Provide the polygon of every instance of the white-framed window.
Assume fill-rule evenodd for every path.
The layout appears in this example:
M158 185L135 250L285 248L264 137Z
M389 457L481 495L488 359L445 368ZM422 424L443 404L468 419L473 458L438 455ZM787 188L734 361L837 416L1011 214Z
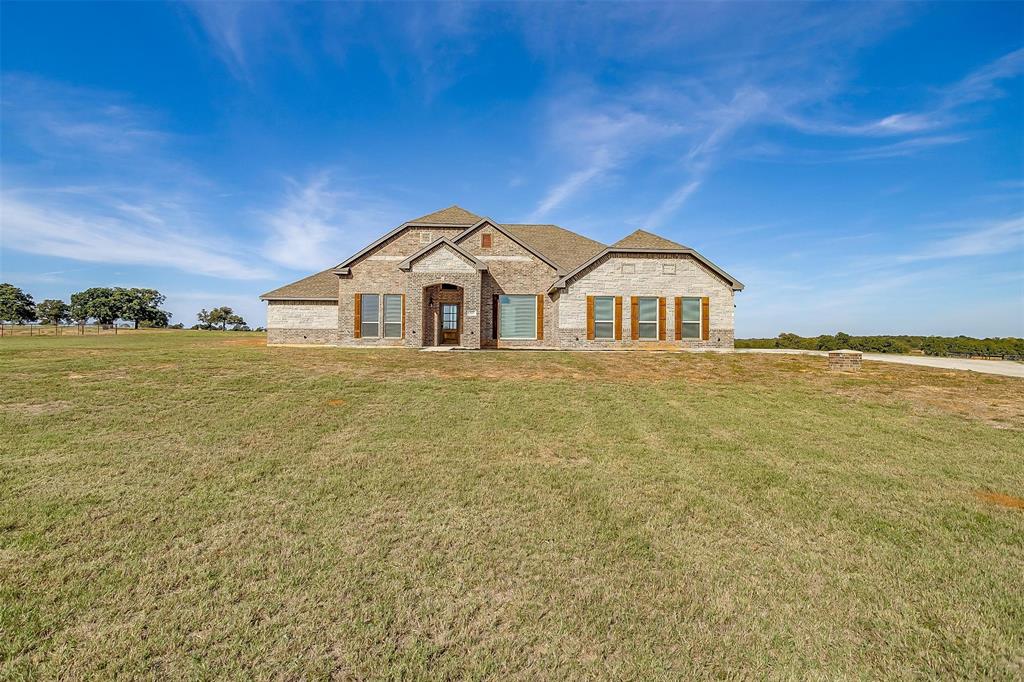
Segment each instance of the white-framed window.
M656 297L640 297L638 301L638 335L640 340L655 340L659 339L658 318L659 299Z
M672 263L663 264L663 274L667 274L672 275L676 274L676 264Z
M376 338L380 336L379 312L379 295L363 293L360 297L361 310L360 311L360 320L361 326L360 333L362 338Z
M499 300L499 339L537 339L537 295L500 295Z
M636 271L635 264L631 263L625 263L627 264L622 264L621 269L622 274L635 274Z
M682 339L701 339L701 325L702 321L701 316L701 298L697 297L683 297L681 317L682 323Z
M402 334L402 296L395 294L385 294L383 298L384 332L384 337L391 339L401 338Z
M594 339L609 340L614 339L615 313L615 298L612 296L595 296L593 303L594 307L593 311L594 319Z

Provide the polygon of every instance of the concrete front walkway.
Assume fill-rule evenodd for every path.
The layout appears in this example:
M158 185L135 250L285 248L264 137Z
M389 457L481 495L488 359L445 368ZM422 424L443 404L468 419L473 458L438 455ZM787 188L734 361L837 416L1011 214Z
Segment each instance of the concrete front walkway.
M1024 363L1000 360L983 360L926 356L915 356L894 354L864 353L863 359L869 361L875 361L923 366L946 369L963 370L996 375L1024 378ZM736 353L802 354L808 355L827 356L827 351L822 351L787 349L735 349Z

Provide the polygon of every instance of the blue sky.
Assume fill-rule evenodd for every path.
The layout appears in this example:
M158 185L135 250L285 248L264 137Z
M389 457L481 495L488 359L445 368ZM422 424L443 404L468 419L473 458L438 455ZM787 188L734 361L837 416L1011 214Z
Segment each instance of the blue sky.
M398 223L454 203L502 222L552 222L608 243L642 226L697 249L748 285L737 297L737 334L914 333L1024 336L1024 4L732 4L316 4L4 3L0 6L2 87L0 280L15 282L40 300L99 285L152 286L165 292L175 320L191 325L199 308L230 304L253 324L263 324L262 292L334 264Z

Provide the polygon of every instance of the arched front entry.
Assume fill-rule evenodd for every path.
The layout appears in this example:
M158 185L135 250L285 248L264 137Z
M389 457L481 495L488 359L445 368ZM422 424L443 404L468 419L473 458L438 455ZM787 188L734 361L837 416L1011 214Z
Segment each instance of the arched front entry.
M463 287L448 283L439 283L422 288L423 311L422 330L422 346L438 346L443 345L458 346L463 345L463 336L465 329L465 300Z

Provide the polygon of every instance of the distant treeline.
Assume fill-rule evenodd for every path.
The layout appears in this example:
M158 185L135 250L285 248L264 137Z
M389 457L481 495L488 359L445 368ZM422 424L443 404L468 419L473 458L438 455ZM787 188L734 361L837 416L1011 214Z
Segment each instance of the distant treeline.
M994 356L1018 359L1024 358L1024 339L1011 337L981 339L964 336L953 337L892 335L853 336L839 331L834 335L824 335L813 337L803 337L790 333L782 333L776 338L737 339L734 345L738 348L768 348L818 350L852 349L866 352L889 353L910 353L915 351L934 356Z

